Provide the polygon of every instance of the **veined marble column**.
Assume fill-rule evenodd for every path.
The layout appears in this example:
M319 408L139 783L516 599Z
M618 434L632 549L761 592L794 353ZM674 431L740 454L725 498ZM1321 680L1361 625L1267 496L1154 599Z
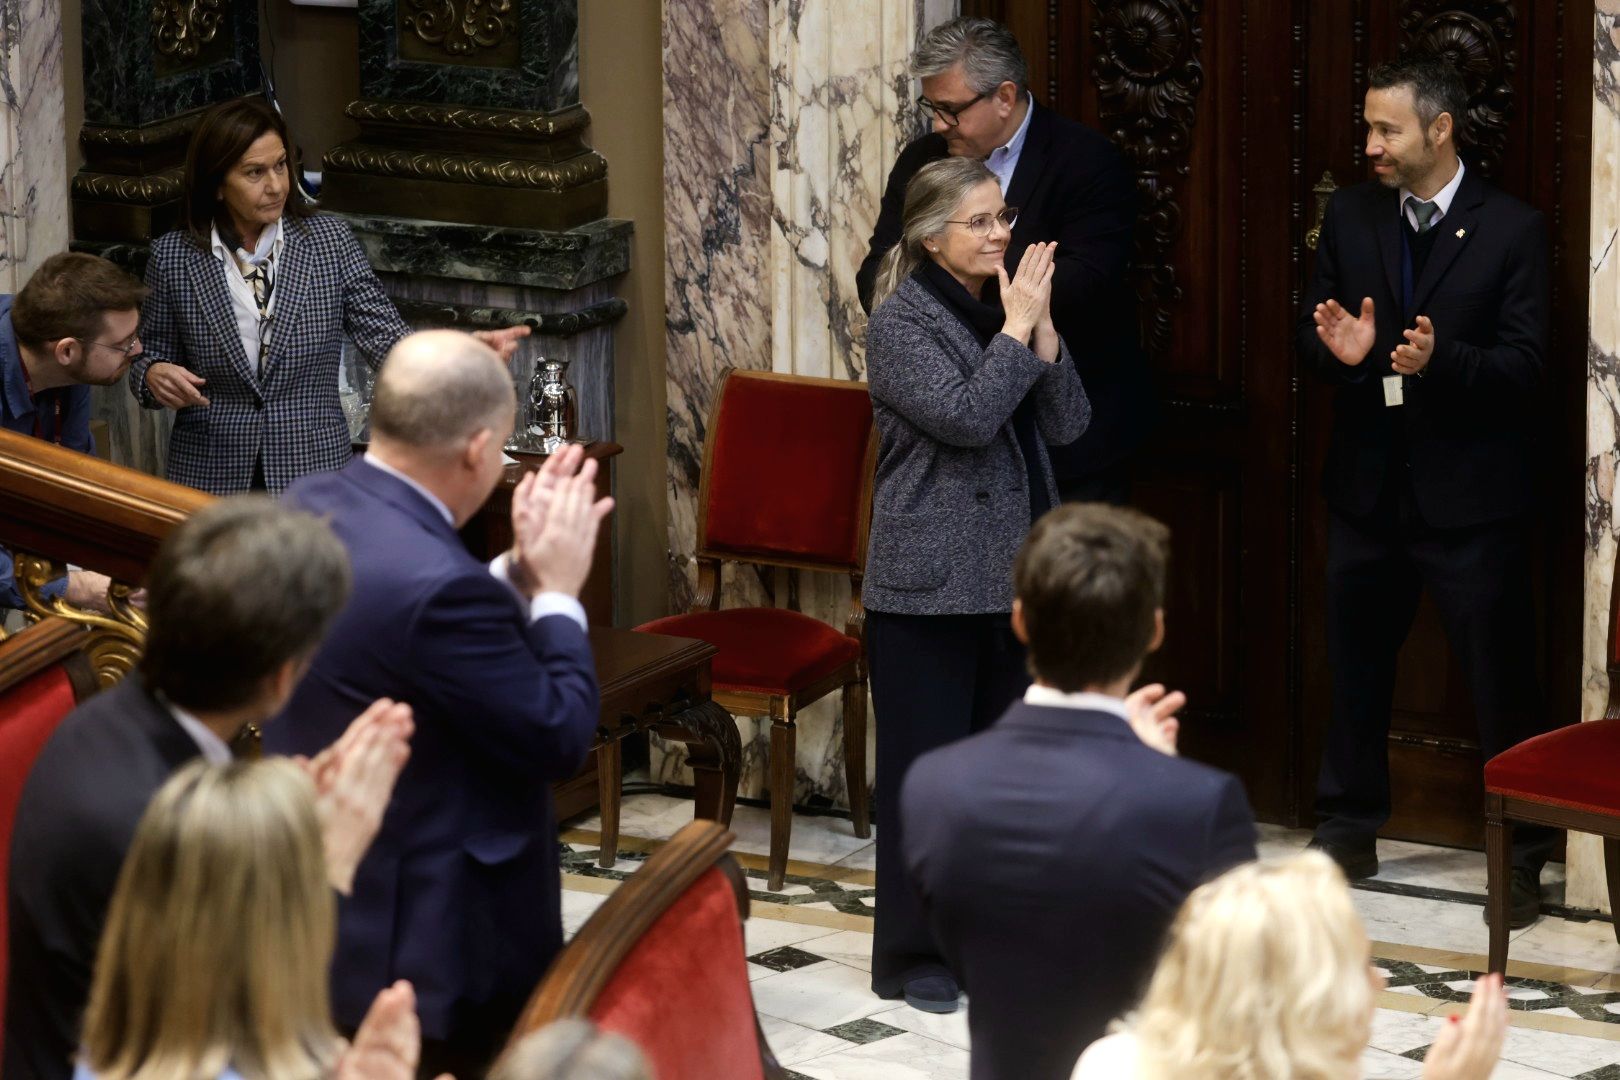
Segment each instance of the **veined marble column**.
M52 0L5 0L0 5L0 292L15 293L44 259L66 249L69 236L65 136L61 6Z
M864 378L863 327L854 279L870 236L887 174L900 148L920 130L907 63L926 12L923 0L702 0L664 8L667 358L669 412L671 608L684 611L692 592L697 490L706 422L720 373L729 366L850 379ZM835 696L801 714L795 802L821 796L847 806ZM803 610L841 627L848 599L848 582L803 576ZM768 722L742 720L745 757L741 794L759 797L765 777ZM732 568L725 593L725 606L767 603L758 579ZM680 750L654 747L655 778L690 783Z
M1620 473L1620 253L1615 244L1620 235L1620 0L1597 0L1594 44L1590 227L1589 364L1588 372L1585 591L1583 647L1582 721L1602 718L1610 691L1607 672L1610 607L1620 526L1620 500L1615 499ZM1567 903L1573 907L1609 910L1602 847L1597 837L1570 832L1567 859Z

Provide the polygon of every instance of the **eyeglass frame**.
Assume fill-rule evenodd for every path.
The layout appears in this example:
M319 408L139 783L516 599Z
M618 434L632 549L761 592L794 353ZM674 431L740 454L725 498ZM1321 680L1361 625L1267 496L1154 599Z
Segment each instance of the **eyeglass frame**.
M925 95L921 95L915 100L918 107L932 114L950 127L959 126L961 114L974 105L992 96L995 90L980 93L964 104L953 107L930 101Z
M96 345L116 351L121 353L126 360L131 357L135 348L142 345L140 336L138 332L131 336L128 344L122 347L97 341L93 339L76 339L88 345Z
M968 220L945 219L943 223L952 224L961 224L973 231L973 221L980 217L987 217L991 219L991 224L987 226L983 234L973 233L982 239L992 234L994 227L994 223L998 221L1006 227L1010 233L1014 227L1021 208L1015 207L1004 207L1000 212L993 214L976 215Z

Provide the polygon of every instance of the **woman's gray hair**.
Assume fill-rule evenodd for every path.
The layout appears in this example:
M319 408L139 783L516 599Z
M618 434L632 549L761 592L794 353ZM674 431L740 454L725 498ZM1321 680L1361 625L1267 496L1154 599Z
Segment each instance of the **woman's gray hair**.
M951 156L930 163L919 169L906 188L900 240L881 258L873 289L871 308L874 312L928 257L923 246L924 239L942 233L962 201L971 190L987 181L995 182L995 176L980 160L971 157Z
M989 94L1006 81L1014 83L1020 94L1026 91L1028 74L1027 63L1016 38L1007 27L991 19L976 17L959 17L936 26L923 36L912 58L911 71L916 78L924 78L942 74L960 63L966 83L977 94Z
M525 1036L504 1052L489 1073L489 1080L653 1080L652 1070L635 1044L624 1036L600 1030L587 1019L565 1018L556 1020Z

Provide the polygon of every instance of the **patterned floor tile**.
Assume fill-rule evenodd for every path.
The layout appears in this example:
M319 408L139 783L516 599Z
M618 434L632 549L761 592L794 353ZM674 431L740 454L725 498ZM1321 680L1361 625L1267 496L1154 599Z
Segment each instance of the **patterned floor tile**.
M858 1044L866 1044L905 1033L903 1029L891 1026L873 1018L864 1018L824 1029L824 1033Z

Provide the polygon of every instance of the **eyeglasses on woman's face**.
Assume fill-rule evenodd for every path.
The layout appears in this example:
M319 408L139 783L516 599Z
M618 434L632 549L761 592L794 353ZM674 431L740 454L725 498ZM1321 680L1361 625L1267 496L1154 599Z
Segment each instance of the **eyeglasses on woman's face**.
M947 219L945 223L965 225L974 236L982 239L990 236L998 222L1010 231L1013 227L1019 211L1014 207L1006 207L996 214L984 213L976 214L965 220Z

